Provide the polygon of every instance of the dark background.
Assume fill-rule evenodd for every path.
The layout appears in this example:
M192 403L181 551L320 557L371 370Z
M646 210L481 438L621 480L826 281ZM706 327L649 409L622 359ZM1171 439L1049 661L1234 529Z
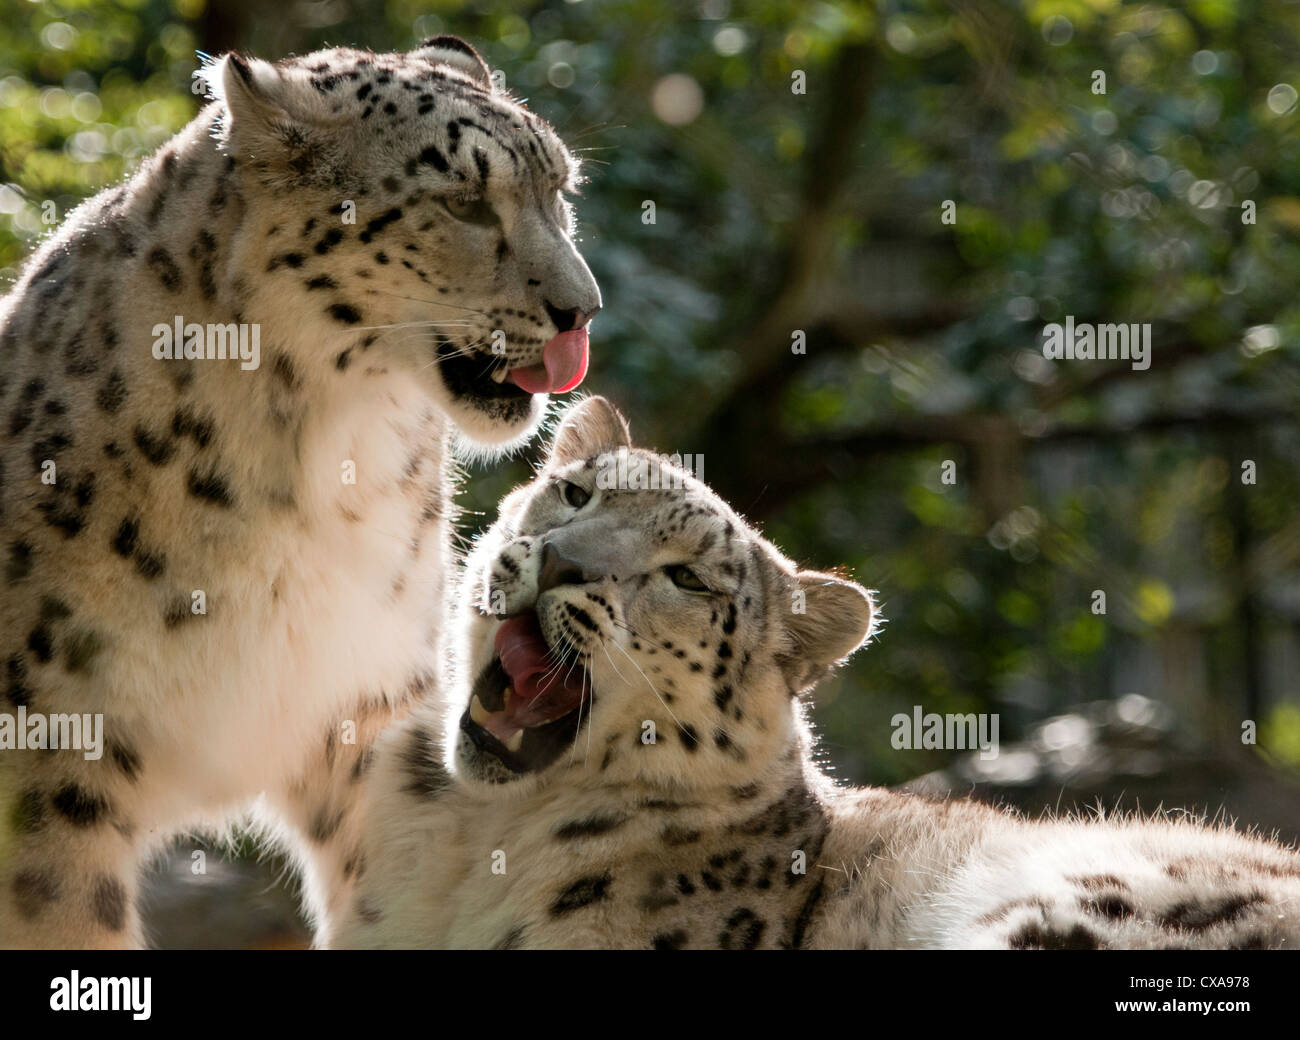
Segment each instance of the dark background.
M42 202L52 199L57 216L125 173L195 114L195 53L240 49L271 59L336 43L402 50L439 31L464 35L586 160L580 244L605 292L587 385L623 407L638 438L666 452L704 453L706 478L791 555L811 566L842 564L880 593L889 622L878 641L818 692L815 715L829 762L843 779L978 794L1038 810L1087 806L1225 812L1293 839L1300 834L1300 424L1300 298L1300 3L1208 0L1176 4L1065 0L1019 3L502 2L105 0L52 3L0 0L0 282L7 286L42 232ZM212 849L207 876L190 873L191 840L156 875L155 931L163 945L294 944L302 937L267 869ZM927 712L998 712L1004 753L990 764L956 751L894 750L890 718L917 705ZM1153 363L1043 360L1042 326L1071 314L1079 322L1151 322ZM489 521L499 495L528 474L525 459L471 473L463 498L467 534ZM944 461L955 462L956 484L940 483ZM1096 589L1106 592L1106 614L1091 612ZM1243 461L1255 462L1256 483L1242 483ZM955 224L941 221L944 200L956 203ZM1258 744L1243 744L1245 722L1256 724Z

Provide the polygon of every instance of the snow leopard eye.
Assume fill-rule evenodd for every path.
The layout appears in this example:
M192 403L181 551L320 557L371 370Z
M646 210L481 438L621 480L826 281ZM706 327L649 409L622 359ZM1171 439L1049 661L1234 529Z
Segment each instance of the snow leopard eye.
M447 196L443 201L446 208L451 215L457 219L469 223L484 225L494 223L496 219L495 212L484 197L476 195Z
M581 509L591 500L591 494L581 486L571 482L563 481L559 485L560 497L565 504L575 509Z
M673 583L681 589L692 592L706 592L710 591L708 587L689 566L682 565L673 565L665 568L665 572Z

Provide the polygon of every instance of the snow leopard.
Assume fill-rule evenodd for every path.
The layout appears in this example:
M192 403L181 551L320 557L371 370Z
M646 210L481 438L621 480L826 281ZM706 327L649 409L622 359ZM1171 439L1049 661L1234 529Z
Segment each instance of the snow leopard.
M581 180L579 165L549 125L509 95L469 43L439 35L402 54L333 48L274 63L230 53L202 70L212 100L129 179L80 205L34 255L0 307L0 947L106 947L147 945L138 904L142 864L178 833L224 829L251 809L263 833L287 846L299 868L318 943L326 942L363 868L356 803L368 780L373 738L439 677L457 448L492 455L526 442L543 416L549 395L573 389L587 373L589 323L602 304L598 286L576 247L572 196Z
M363 853L371 865L337 939L348 947L618 948L622 949L909 948L1092 949L1117 948L1292 948L1300 938L1300 855L1268 839L1169 819L1030 819L970 800L942 800L839 783L821 763L807 712L818 682L872 639L881 622L874 595L841 572L801 569L675 460L632 447L625 422L608 402L593 396L568 412L536 477L502 501L498 519L469 555L460 585L452 684L443 700L432 697L381 739L367 805Z

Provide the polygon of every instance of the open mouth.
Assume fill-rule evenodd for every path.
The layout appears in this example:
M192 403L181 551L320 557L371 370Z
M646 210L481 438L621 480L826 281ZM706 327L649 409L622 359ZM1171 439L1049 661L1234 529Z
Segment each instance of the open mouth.
M541 361L534 365L510 367L506 360L489 353L466 354L450 341L440 340L437 350L440 370L448 387L457 395L491 399L519 400L534 394L561 393L574 389L585 378L589 359L588 335L585 327L555 335L544 347Z
M590 676L580 660L566 662L547 645L535 613L530 611L507 619L494 636L496 655L475 681L471 698L459 726L479 751L491 754L516 773L534 771L549 765L576 736L585 699L588 708L592 701Z
M448 341L441 341L437 349L441 375L448 388L458 397L470 397L482 399L523 400L531 396L529 392L504 378L507 372L506 361L484 353L465 354L459 347Z

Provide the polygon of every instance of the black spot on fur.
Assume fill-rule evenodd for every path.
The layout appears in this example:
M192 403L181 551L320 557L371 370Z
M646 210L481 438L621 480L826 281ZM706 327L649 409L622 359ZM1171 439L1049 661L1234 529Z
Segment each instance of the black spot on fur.
M684 828L674 824L668 824L661 833L661 839L666 846L677 847L697 842L702 834L697 830Z
M16 707L30 706L31 700L31 691L26 684L27 674L26 666L21 656L13 653L6 662L6 679L5 694L8 700Z
M137 753L127 745L114 740L109 740L107 749L110 759L128 780L134 781L138 777L141 767L140 759Z
M314 249L317 254L321 255L325 255L343 239L343 232L337 228L332 228L315 244Z
M11 585L21 581L29 576L34 566L35 551L30 543L24 540L17 540L10 543L8 561L5 573L5 581Z
M223 508L232 508L235 503L233 494L225 478L213 470L202 472L192 468L187 475L187 490L192 496L212 503Z
M611 876L607 873L597 876L585 877L574 882L560 894L551 907L551 915L560 916L609 898L608 890L612 882Z
M809 893L792 924L789 936L783 944L788 948L795 949L801 948L808 928L824 893L824 882L819 880ZM769 861L765 859L763 865L766 869L769 865ZM767 886L759 882L756 887L763 888Z
M34 405L45 389L45 382L38 378L27 382L20 393L13 412L10 417L9 432L11 436L16 436L24 431L32 423L34 416Z
M126 399L128 391L125 378L121 370L114 369L97 392L95 400L98 407L103 411L109 414L115 414L120 410Z
M100 823L109 812L109 804L103 799L75 783L68 783L59 788L53 797L52 802L54 809L68 821L79 827L88 827Z
M119 880L106 874L101 874L95 880L92 893L92 905L95 916L100 925L112 932L119 932L125 927L127 900L125 888Z
M450 778L442 767L438 744L433 733L423 726L417 726L413 730L406 746L400 754L408 779L403 791L425 798L436 798L450 785Z
M360 313L353 307L347 304L334 304L327 308L327 313L337 321L349 325L358 323L361 319Z
M72 610L64 601L57 597L48 595L41 598L39 609L39 619L43 622L56 622L72 616Z
M1080 903L1083 909L1090 913L1114 920L1119 920L1133 916L1134 912L1134 907L1128 900L1121 896L1114 894L1109 894L1091 898L1081 899Z
M594 620L589 613L566 602L564 606L569 618L589 631L594 632L599 630Z
M379 233L390 224L401 219L403 214L401 208L393 207L382 214L369 221L359 237L363 243L370 243L374 236Z
M344 817L344 812L340 810L332 812L326 807L321 807L314 816L309 829L309 835L312 840L320 844L325 844L338 832Z
M183 596L177 596L169 603L164 612L163 617L165 629L172 630L193 616L189 600Z
M209 418L201 417L192 408L183 408L174 413L171 426L172 432L175 437L191 437L200 448L206 448L212 439L213 433L213 421Z
M658 934L652 939L651 946L652 950L675 950L680 949L689 941L689 935L683 930L679 929L672 932Z
M146 263L167 290L173 292L180 291L183 287L183 278L179 268L170 254L161 247L156 247L146 256Z
M296 269L301 268L306 259L302 254L294 252L290 252L278 255L272 258L267 267L267 272L275 271L281 265Z
M733 912L727 920L724 928L717 938L720 949L755 949L760 941L765 927L765 922L750 909L742 907Z
M56 877L49 870L22 870L15 874L11 883L11 891L15 906L22 918L31 921L39 917L48 905L58 899L59 889Z
M1097 936L1081 925L1075 925L1067 931L1056 930L1036 922L1026 925L1008 939L1008 945L1013 949L1062 950L1092 950L1100 948Z
M52 660L54 651L52 627L45 623L41 623L31 630L27 639L27 648L32 651L38 662L47 663Z
M147 580L152 580L162 575L165 570L165 558L162 554L149 552L144 550L138 550L134 560L137 572Z
M130 558L135 552L138 542L139 525L137 520L131 517L123 518L116 533L110 543L113 550L122 557Z
M628 817L622 814L602 813L595 813L585 818L566 822L555 830L555 837L561 840L570 840L601 835L616 829L627 822Z
M422 164L433 166L436 171L440 173L445 173L449 170L449 165L446 159L436 146L431 145L422 150L418 157L418 161Z
M1158 918L1159 923L1167 927L1185 931L1200 932L1221 924L1231 923L1241 917L1250 907L1265 903L1264 894L1257 892L1240 893L1216 902L1210 901L1192 901L1176 904Z
M46 460L54 460L62 450L72 445L72 439L67 433L56 431L36 440L31 447L30 456L33 468L42 468Z
M194 244L189 251L189 257L199 265L199 284L202 295L207 299L215 298L216 290L213 268L216 240L210 232L203 228L198 234ZM221 194L221 204L224 205L224 195Z
M133 439L136 446L149 462L156 466L165 465L173 456L175 449L174 444L160 436L154 435L142 425L136 425L133 431Z

